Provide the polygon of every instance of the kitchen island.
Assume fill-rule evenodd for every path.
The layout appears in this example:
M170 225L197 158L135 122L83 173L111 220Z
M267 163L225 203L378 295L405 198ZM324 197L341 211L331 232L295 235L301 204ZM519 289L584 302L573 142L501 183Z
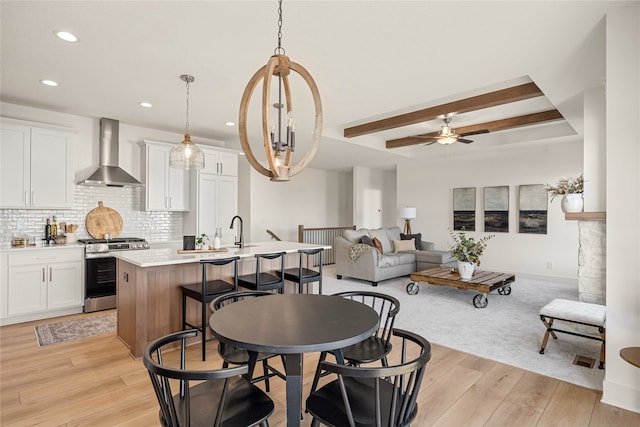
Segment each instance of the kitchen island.
M200 259L215 259L240 256L239 274L247 274L255 272L255 255L263 253L286 252L285 268L297 266L299 261L297 250L319 248L330 249L331 246L280 241L269 241L246 244L243 248L229 247L220 252L208 252L178 253L179 246L157 249L115 252L117 277L117 337L128 346L133 357L141 357L147 345L159 337L181 330L181 284L201 283L202 273ZM227 266L212 268L207 274L208 279L221 278L231 279L233 273L231 264ZM200 308L196 302L189 299L187 309L188 319L195 320L199 315ZM293 285L289 288L285 286L285 292L294 292L298 288Z

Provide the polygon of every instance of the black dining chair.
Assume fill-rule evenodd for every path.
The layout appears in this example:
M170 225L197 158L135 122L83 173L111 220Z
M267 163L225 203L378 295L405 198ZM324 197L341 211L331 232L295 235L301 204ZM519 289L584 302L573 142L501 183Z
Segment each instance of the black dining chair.
M318 290L319 294L322 294L322 286L323 262L324 248L319 248L317 249L302 249L298 250L299 256L299 263L298 267L285 269L284 274L285 279L294 282L298 284L298 292L303 294L303 285L307 283L307 293L308 291L308 284L314 282L318 282ZM318 263L318 269L316 270L304 267L304 258L306 257L315 260L313 261Z
M220 259L204 259L200 260L202 272L201 283L195 284L181 285L182 295L182 329L195 328L201 332L202 346L202 360L206 361L206 342L214 339L213 337L207 338L207 326L208 318L207 314L208 304L217 297L226 293L237 291L238 287L238 264L239 256ZM212 265L215 266L223 266L233 262L233 284L221 279L207 280L207 267ZM187 298L194 299L200 303L200 323L197 325L187 322Z
M256 266L255 273L238 276L238 284L243 287L252 290L266 291L271 290L277 290L280 294L284 293L284 262L285 252L276 252L278 253L255 254L256 262ZM280 260L280 265L279 269L272 269L267 271L263 271L266 260L276 261Z
M268 417L274 412L274 403L268 395L243 377L248 371L247 366L209 370L189 370L186 366L186 340L198 335L197 329L174 333L157 339L146 348L143 355L143 362L148 371L160 407L159 416L161 425L165 427L198 426L258 426L268 427ZM174 350L179 343L179 352Z
M342 351L345 362L349 365L357 366L364 363L370 363L380 360L383 366L387 366L387 354L392 350L391 335L396 316L400 309L400 302L395 298L389 295L375 292L363 291L348 291L335 294L334 295L353 300L368 305L378 313L378 328L371 336L356 344L343 348ZM328 352L321 352L312 387L316 387L321 375L320 365L326 358Z
M323 372L338 377L319 389L314 385L306 402L306 411L313 416L311 426L316 427L322 424L333 426L360 426L393 427L408 426L415 420L418 410L417 400L427 364L431 357L431 347L428 341L417 334L405 330L395 329L391 333L402 340L401 350L398 359L391 353L392 366L376 367L346 366L324 361L319 365Z
M249 365L249 371L252 375L251 382L254 383L261 381L265 381L265 389L268 393L270 389L269 379L276 376L286 380L286 375L268 363L269 359L279 355L271 353L258 352L254 361L250 361L250 353L246 350L230 344L220 341L218 347L219 354L223 360L224 369L230 365ZM226 294L215 299L211 304L211 310L216 311L229 304L237 302L248 298L252 298L277 295L275 293L267 291L239 291ZM255 364L259 362L263 365L263 374L257 377L253 376ZM284 367L284 359L282 363Z

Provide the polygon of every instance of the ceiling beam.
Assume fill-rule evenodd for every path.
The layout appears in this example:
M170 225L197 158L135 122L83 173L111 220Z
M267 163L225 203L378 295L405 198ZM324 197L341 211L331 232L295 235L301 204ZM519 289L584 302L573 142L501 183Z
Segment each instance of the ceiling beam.
M344 129L344 137L349 138L410 125L440 118L445 115L454 113L459 114L536 97L544 95L534 82L524 84L499 90L492 92L475 96L420 110L399 115L351 127Z
M561 120L565 119L557 109L542 112L502 119L494 121L455 128L456 133L463 136L465 133L486 130L493 132L537 124L552 121ZM433 132L431 133L395 139L386 141L386 148L390 149L426 143L425 139L436 137L440 132Z

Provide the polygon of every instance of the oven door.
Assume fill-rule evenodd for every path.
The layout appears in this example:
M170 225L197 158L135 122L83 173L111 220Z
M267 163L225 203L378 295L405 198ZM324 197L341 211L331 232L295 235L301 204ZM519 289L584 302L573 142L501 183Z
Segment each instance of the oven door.
M116 292L116 259L111 256L104 257L88 258L85 261L85 299L96 298L106 296L115 296Z

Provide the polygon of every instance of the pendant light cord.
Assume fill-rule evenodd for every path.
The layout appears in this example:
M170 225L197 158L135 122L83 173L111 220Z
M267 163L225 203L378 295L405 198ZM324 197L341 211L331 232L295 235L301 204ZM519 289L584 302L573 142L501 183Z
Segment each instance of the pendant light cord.
M185 133L189 133L189 97L190 79L188 76L186 79L186 129Z

